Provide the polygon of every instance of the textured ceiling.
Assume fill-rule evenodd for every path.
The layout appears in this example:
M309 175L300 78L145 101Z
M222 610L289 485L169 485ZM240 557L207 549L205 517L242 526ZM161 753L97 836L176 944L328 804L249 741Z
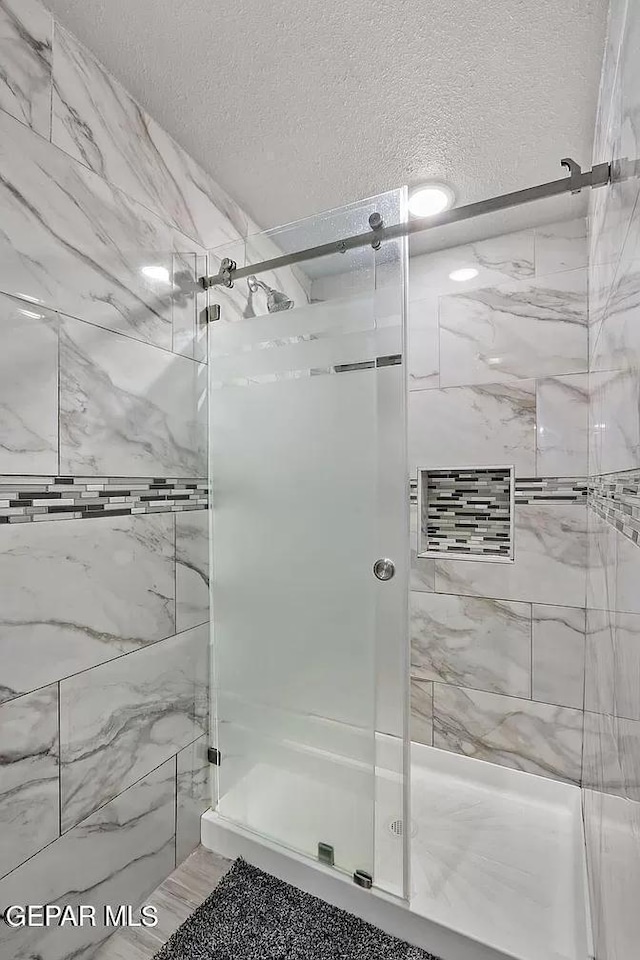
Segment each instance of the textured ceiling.
M46 0L55 17L85 42L151 113L266 228L393 188L435 177L450 182L462 203L562 176L558 159L568 155L589 166L608 0L314 0L238 0L223 5L206 0Z

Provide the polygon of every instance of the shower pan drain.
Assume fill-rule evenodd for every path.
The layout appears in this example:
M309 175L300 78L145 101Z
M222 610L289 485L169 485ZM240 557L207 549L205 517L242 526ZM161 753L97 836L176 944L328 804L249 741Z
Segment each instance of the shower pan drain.
M404 836L404 822L402 818L397 818L390 821L388 825L389 832L396 837L401 838ZM410 837L414 837L417 832L417 826L415 822L411 821Z

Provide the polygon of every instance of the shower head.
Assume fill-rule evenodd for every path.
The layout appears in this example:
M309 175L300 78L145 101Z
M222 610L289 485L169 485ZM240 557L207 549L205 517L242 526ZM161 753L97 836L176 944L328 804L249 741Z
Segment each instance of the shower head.
M285 294L269 286L262 281L256 279L254 275L247 277L247 282L250 293L254 294L260 289L264 290L267 295L267 309L269 313L277 312L290 309L294 307L294 302Z

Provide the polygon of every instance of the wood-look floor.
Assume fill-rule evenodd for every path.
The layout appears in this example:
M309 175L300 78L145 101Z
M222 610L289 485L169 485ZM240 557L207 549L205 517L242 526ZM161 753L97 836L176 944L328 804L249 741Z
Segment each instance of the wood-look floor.
M150 960L175 931L207 897L230 867L232 862L199 846L147 899L146 903L153 905L158 909L158 923L155 927L126 928L116 931L95 955L95 960Z

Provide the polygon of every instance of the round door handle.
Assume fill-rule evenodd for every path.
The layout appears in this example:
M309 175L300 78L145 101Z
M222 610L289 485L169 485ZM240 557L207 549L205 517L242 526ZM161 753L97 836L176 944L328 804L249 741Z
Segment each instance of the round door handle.
M395 575L395 566L392 560L385 558L381 558L376 561L373 566L373 570L374 574L379 580L384 581L390 580Z

